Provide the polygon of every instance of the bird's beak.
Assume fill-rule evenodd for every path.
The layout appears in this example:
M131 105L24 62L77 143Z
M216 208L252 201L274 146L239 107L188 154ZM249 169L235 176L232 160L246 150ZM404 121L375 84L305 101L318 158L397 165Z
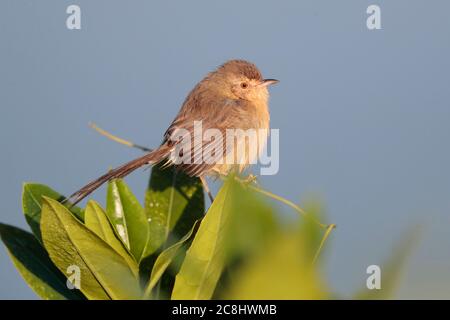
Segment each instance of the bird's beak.
M261 82L260 86L264 86L265 87L270 85L275 84L279 82L279 80L273 79L265 79Z

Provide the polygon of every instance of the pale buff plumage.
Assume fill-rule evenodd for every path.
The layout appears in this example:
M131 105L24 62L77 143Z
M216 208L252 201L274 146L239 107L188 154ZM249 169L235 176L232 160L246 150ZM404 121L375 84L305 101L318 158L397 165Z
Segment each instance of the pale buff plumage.
M263 150L266 143L270 120L268 104L269 95L267 86L278 81L271 79L264 80L258 68L252 63L242 60L230 60L209 74L194 87L185 100L179 112L165 133L162 145L153 151L137 159L131 161L111 171L82 188L71 196L73 203L77 203L104 183L115 178L122 178L138 168L148 164L164 162L168 165L174 165L179 169L192 176L204 177L210 175L226 175L231 170L236 169L242 171L250 164L255 163L259 153ZM194 121L201 121L203 130L212 129L217 129L225 136L227 129L255 130L263 133L249 139L238 139L233 149L228 146L222 140L222 154L218 155L212 163L195 163L194 156L200 152L217 147L217 143L208 146L208 142L204 143L201 147L193 145L182 145L185 143L194 141ZM175 148L190 149L192 160L188 163L174 164L172 155ZM180 129L187 130L190 139L176 141L170 138ZM236 153L239 147L243 148L239 158L233 164L227 163L226 157L231 152Z

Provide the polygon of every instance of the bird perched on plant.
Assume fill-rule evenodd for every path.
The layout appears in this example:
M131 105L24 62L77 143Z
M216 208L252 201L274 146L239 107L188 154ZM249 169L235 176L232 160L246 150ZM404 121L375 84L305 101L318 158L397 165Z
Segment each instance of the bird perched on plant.
M163 143L157 148L136 159L122 165L112 170L88 184L70 196L73 204L77 203L109 180L124 177L140 167L163 162L167 165L171 165L191 176L199 177L212 201L205 177L213 175L227 175L232 169L242 171L249 165L254 163L259 154L254 152L255 149L262 151L266 143L269 130L268 86L279 81L274 79L264 79L256 66L252 63L242 60L230 60L208 74L194 87L185 100L179 112L165 133ZM199 135L195 127L200 122L203 133L210 129L225 136L227 131L239 129L244 131L252 129L265 133L262 135L237 137L237 141L228 141L224 138L220 139L216 137L206 142ZM236 153L238 147L243 147L240 157L230 162L227 157L231 154ZM209 153L209 158L198 161L204 153Z

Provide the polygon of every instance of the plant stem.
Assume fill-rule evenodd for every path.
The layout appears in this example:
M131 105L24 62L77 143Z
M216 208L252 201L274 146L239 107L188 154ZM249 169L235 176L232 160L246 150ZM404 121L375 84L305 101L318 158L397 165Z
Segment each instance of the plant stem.
M145 152L150 152L153 150L151 149L134 143L116 136L99 127L94 123L90 122L89 125L92 128L102 135L108 138L109 139L121 144L131 147L137 148Z
M321 227L325 229L326 228L330 228L328 227L332 225L328 225L322 223L310 215L303 209L302 208L291 201L282 197L271 192L261 188L253 185L249 185L248 187L255 191L281 202L289 206L298 212L306 218L311 220L316 223ZM334 225L331 226L335 226L333 228L336 226Z
M313 259L312 265L313 264L315 264L316 260L317 260L324 245L327 239L331 233L331 231L337 226L334 224L330 224L327 228L319 246L315 255Z

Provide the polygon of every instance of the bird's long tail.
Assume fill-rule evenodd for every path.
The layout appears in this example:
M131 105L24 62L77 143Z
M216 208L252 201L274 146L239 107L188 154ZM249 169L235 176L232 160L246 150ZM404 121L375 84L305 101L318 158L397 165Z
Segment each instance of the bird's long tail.
M148 164L155 164L166 158L170 152L168 147L166 145L162 145L161 147L146 154L138 158L124 164L112 170L93 181L92 181L71 195L67 200L73 205L78 203L105 183L113 179L123 178L132 172L141 167Z

